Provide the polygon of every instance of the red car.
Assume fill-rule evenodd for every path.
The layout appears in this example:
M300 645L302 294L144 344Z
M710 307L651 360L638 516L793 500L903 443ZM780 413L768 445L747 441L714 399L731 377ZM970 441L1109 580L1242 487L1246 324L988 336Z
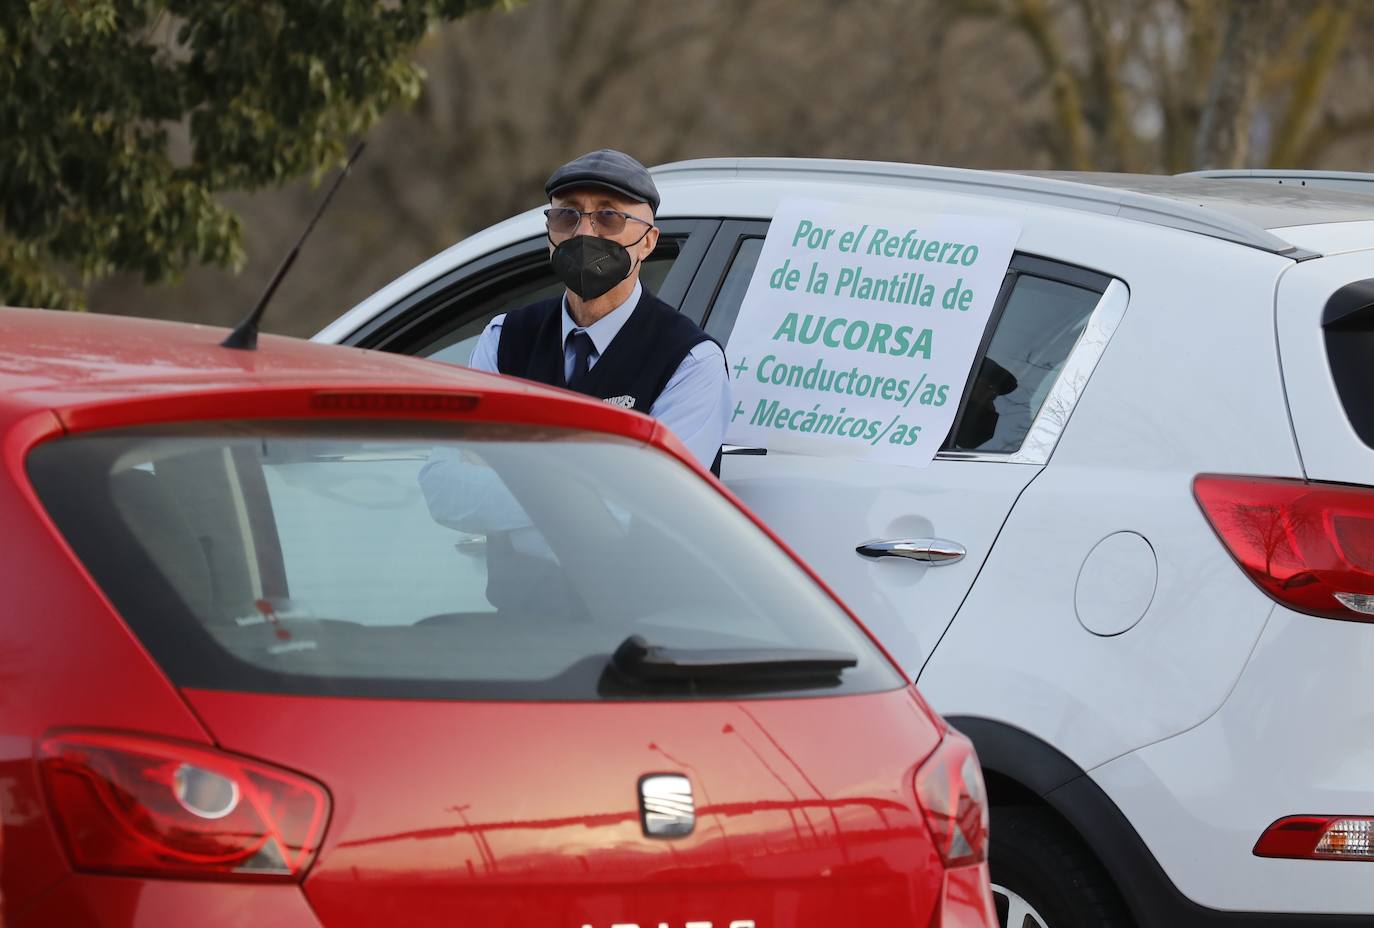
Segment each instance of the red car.
M0 633L0 889L6 925L483 926L694 928L867 925L992 926L984 791L970 742L947 728L841 604L652 420L561 391L410 359L266 337L255 352L220 347L220 330L150 321L0 309L0 522L6 530L0 580L7 604Z

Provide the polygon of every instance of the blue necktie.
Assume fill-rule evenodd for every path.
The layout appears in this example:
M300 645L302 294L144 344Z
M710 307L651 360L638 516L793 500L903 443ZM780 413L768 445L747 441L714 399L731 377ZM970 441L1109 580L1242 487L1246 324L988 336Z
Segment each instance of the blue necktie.
M589 357L594 348L594 344L588 333L584 331L575 331L570 334L569 338L573 351L573 358L572 371L567 383L568 387L575 389L585 377L589 368Z

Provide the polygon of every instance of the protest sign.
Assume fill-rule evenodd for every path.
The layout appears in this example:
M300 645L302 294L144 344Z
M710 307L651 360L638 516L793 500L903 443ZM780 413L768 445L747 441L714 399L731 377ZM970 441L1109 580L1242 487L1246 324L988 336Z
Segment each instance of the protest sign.
M949 429L1021 229L1012 221L967 216L911 213L878 206L794 199L779 205L726 348L735 403L726 442L813 454L841 455L918 466L929 464Z

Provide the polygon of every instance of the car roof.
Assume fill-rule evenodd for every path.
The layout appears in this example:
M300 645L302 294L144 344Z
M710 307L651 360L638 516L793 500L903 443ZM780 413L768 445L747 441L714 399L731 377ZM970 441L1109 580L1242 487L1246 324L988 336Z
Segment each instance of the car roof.
M1110 215L1219 238L1299 260L1318 256L1268 230L1288 227L1374 220L1374 196L1353 191L1237 182L1229 178L1079 172L993 171L912 164L832 159L774 158L713 158L670 163L652 168L657 183L669 189L679 184L709 181L800 181L861 184L888 183L910 188L986 197Z
M946 210L954 199L978 200L999 213L1009 206L1046 211L1061 210L1194 233L1295 260L1315 259L1323 254L1374 247L1374 195L1317 185L1297 186L1209 176L995 171L885 162L806 158L749 157L700 159L663 164L650 169L664 199L660 218L728 218L768 220L781 197L795 194L815 197L872 196L876 189L937 195ZM513 243L544 235L541 205L468 236L391 281L320 330L313 338L327 342L345 339L398 300L463 265Z
M48 310L0 308L0 419L13 419L38 409L67 410L79 407L108 406L188 397L319 388L445 392L480 396L485 403L500 398L502 409L521 408L523 421L596 429L660 443L660 432L649 419L578 395L526 381L393 354L319 344L289 337L262 335L256 351L228 349L219 344L228 332L222 328L139 318Z
M1374 173L1301 169L1208 169L1182 173L1178 176L1241 180L1259 183L1299 187L1339 190L1374 195Z
M1322 187L1289 186L1253 182L1237 183L1237 178L1196 175L1164 175L1076 172L1023 172L1024 176L1041 176L1068 182L1088 184L1162 198L1218 212L1269 230L1298 225L1309 225L1374 219L1374 195L1357 189L1339 190Z

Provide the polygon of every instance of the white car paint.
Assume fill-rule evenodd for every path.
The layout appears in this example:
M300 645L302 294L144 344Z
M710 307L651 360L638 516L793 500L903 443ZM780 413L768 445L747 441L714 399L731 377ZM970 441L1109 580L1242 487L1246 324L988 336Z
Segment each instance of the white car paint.
M1319 318L1327 295L1346 282L1374 276L1374 221L1294 222L1259 230L1248 248L1229 223L1125 194L1116 206L1085 185L948 169L898 170L859 163L759 160L688 163L658 170L662 217L768 219L784 198L803 197L1018 220L1024 229L1017 251L1098 271L1113 279L1051 396L1021 453L997 458L941 453L927 470L784 454L726 457L722 479L809 561L878 636L942 714L993 719L1037 735L1086 771L1124 813L1179 890L1199 905L1221 910L1304 913L1374 913L1374 864L1261 859L1250 854L1256 838L1275 818L1298 813L1374 814L1374 748L1364 742L1374 720L1362 685L1374 663L1374 627L1297 615L1277 606L1239 571L1191 496L1192 478L1206 472L1372 483L1374 455L1347 423L1327 369ZM543 235L542 216L534 209L459 243L370 297L315 337L339 342L405 295L481 255ZM864 541L933 536L965 545L963 560L939 566L859 557L853 548ZM1104 538L1138 536L1154 557L1112 563L1133 589L1114 601L1088 558ZM1092 623L1076 614L1084 583L1096 583ZM1265 251L1269 239L1286 241L1326 257Z
M1374 450L1362 442L1347 419L1327 362L1321 319L1326 301L1335 290L1352 281L1374 278L1374 250L1336 256L1295 266L1284 275L1278 291L1277 327L1289 402L1298 445L1308 476L1314 480L1374 484Z
M1374 769L1374 704L1368 699L1366 681L1374 659L1374 638L1368 626L1316 619L1275 605L1252 659L1224 705L1195 728L1102 765L1090 775L1114 798L1153 850L1176 886L1196 901L1216 907L1278 912L1297 911L1368 915L1372 910L1369 866L1358 862L1289 860L1254 857L1250 852L1263 829L1283 816L1307 813L1370 814Z

